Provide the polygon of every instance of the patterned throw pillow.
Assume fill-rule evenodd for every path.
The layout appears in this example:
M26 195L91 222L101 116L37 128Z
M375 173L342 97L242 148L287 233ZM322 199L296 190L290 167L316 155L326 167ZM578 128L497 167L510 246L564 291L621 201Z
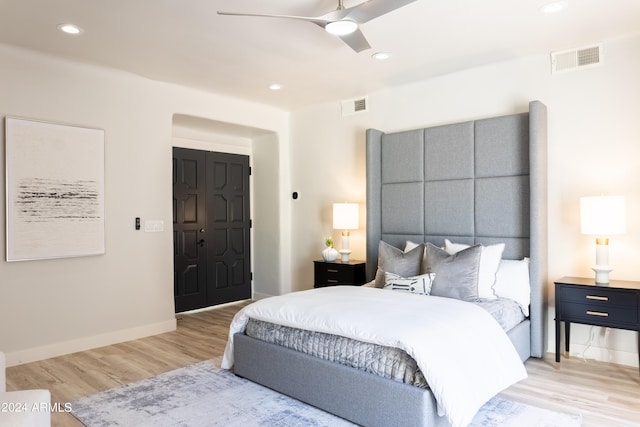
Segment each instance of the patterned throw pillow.
M385 272L385 282L384 289L396 290L425 295L430 295L432 285L436 275L433 273L425 274L417 276L405 278L393 273Z

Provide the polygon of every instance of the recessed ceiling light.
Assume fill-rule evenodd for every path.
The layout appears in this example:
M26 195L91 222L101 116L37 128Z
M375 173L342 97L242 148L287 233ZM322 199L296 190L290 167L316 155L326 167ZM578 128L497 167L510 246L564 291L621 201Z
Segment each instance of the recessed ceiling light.
M372 58L378 60L382 61L390 59L392 55L388 52L377 52L372 55Z
M59 30L67 34L76 35L77 35L83 32L83 30L79 27L75 25L71 24L59 24L57 27Z
M350 34L356 31L359 25L354 21L347 19L341 20L330 22L325 26L325 30L329 33L335 35L345 35Z
M547 14L551 14L560 12L564 10L568 7L568 2L563 0L559 1L554 1L546 4L541 7L540 10L543 13Z
M280 84L271 84L268 88L274 91L277 91L282 89L282 85Z

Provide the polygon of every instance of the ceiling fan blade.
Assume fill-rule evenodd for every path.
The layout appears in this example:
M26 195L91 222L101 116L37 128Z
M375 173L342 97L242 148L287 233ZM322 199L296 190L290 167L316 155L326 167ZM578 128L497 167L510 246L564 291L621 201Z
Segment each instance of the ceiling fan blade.
M367 49L370 49L371 47L362 32L358 28L356 31L350 34L339 36L337 36L356 52L360 52Z
M290 19L301 20L311 22L324 27L328 22L327 20L321 18L313 17L308 17L287 15L265 14L236 13L234 12L224 12L218 11L217 13L218 15L231 16L257 17L276 18Z
M406 5L414 2L417 0L370 0L349 9L349 13L344 17L350 19L351 19L361 24L393 11Z

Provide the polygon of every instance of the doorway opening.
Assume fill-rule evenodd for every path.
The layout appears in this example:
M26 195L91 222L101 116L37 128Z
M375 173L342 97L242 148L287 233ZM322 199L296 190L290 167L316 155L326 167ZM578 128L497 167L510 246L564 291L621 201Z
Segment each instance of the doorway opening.
M251 220L250 241L250 272L252 285L250 298L257 299L287 292L283 287L281 252L279 241L282 237L281 223L280 182L283 173L280 169L280 142L277 132L183 114L174 114L172 125L172 146L210 152L245 155L249 157L249 165L252 171L250 178L250 216Z

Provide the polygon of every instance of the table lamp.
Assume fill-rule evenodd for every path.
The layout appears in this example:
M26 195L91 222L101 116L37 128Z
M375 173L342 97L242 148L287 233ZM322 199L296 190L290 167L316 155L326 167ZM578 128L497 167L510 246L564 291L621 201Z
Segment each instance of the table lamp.
M609 266L609 236L618 234L622 234L626 232L625 205L625 201L623 196L597 196L593 197L584 197L580 198L581 230L582 234L592 235L596 236L596 265L592 268L596 274L596 283L601 284L605 284L609 283L609 274L612 270Z
M333 203L333 228L335 229L342 230L342 236L340 253L342 262L348 262L351 251L349 245L349 230L357 229L359 225L358 222L359 218L358 211L359 205L355 203Z

